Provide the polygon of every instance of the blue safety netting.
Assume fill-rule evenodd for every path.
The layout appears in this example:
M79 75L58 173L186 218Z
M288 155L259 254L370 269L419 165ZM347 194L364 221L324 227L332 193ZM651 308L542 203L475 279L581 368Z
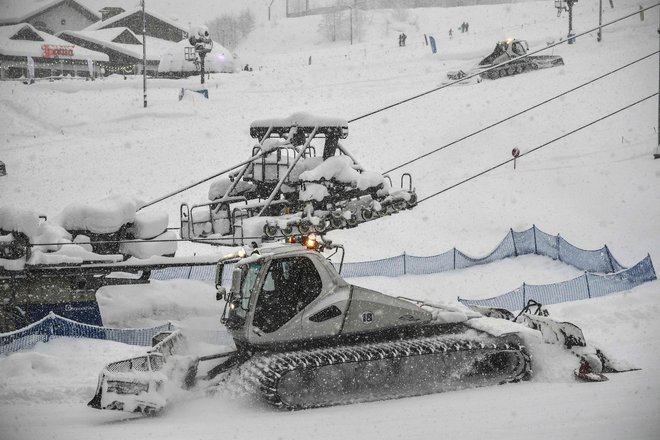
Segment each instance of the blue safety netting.
M628 289L647 281L655 279L655 273L649 257L628 270L613 257L607 246L594 250L587 250L574 246L559 235L550 235L534 226L526 231L510 231L492 251L483 257L473 257L455 248L441 254L430 256L416 256L405 253L401 255L371 261L343 263L341 272L343 277L348 278L371 276L383 276L396 277L408 274L429 274L467 268L521 255L533 254L546 256L573 266L588 273L579 279L543 286L524 285L519 293L509 292L498 297L480 301L491 301L483 305L518 309L525 298L529 299L531 291L543 303L548 304L616 292ZM162 280L179 278L194 279L214 283L216 266L203 266L191 268L172 268L154 271L151 278ZM222 286L230 287L232 266L227 265L223 273ZM607 276L601 274L613 274Z
M510 231L492 252L482 257L472 257L455 248L441 254L430 256L417 256L406 254L372 261L344 263L341 274L346 278L369 276L383 276L396 277L408 274L430 274L466 268L520 255L533 254L546 256L564 262L584 271L584 275L568 281L545 285L525 285L497 297L478 300L459 299L462 303L518 310L522 308L530 298L544 304L551 304L601 296L630 289L648 281L656 280L656 276L650 256L627 270L611 254L607 246L594 250L586 250L576 247L558 235L554 236L533 227L524 231ZM173 329L170 324L148 329L113 329L81 323L52 314L18 331L0 335L0 354L33 347L36 343L63 336L105 339L137 345L150 346L152 337L159 332ZM216 265L187 267L175 267L152 271L151 276L152 280L193 279L215 284ZM228 287L231 282L233 264L226 264L223 272L222 285ZM226 334L210 338L217 342L228 343L229 339Z
M459 299L460 302L466 305L472 305L519 310L523 308L530 299L546 305L598 297L631 289L646 282L655 280L656 276L650 256L647 257L631 268L614 273L605 274L587 273L574 279L558 283L543 285L536 285L524 284L520 287L497 297L477 300Z
M54 338L61 337L86 338L109 340L133 345L150 346L152 337L162 331L170 331L175 329L170 323L156 327L143 329L116 329L90 325L81 323L51 313L40 320L21 329L12 332L0 334L0 355L34 347L39 342L46 342Z
M200 266L180 267L174 267L156 270L152 271L150 277L151 280L187 279L209 282L215 282L215 277L216 265L204 265Z
M473 257L455 248L442 254L431 256L415 256L405 253L401 255L379 260L363 262L345 263L342 268L342 275L348 278L366 276L390 276L394 277L410 274L429 274L467 268L521 255L534 254L545 256L564 262L586 272L605 273L614 273L625 268L614 259L607 246L596 250L584 250L571 244L558 235L552 236L540 230L534 226L526 231L518 232L511 230L497 246L488 254L482 257Z

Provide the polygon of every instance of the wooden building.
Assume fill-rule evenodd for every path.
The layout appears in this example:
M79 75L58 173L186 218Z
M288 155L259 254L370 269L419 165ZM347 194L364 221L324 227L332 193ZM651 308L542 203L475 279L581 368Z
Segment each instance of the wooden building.
M101 16L87 8L75 0L55 0L47 3L40 7L29 10L24 10L23 7L30 7L30 2L16 2L10 6L15 6L14 15L4 11L6 15L0 19L0 25L12 25L24 23L30 24L35 28L40 31L52 34L65 30L81 30L101 20Z
M142 36L136 36L129 28L114 27L109 29L76 31L61 31L57 36L64 40L81 47L106 54L109 58L109 62L101 64L105 74L142 74L143 60ZM156 75L164 44L168 45L173 43L162 41L157 41L149 36L146 47L147 51L147 74Z
M89 77L90 75L97 76L100 72L100 63L108 63L109 57L105 54L84 48L38 30L30 24L25 23L16 25L0 26L0 79L28 77L28 70L33 66L35 78L65 76L63 75Z

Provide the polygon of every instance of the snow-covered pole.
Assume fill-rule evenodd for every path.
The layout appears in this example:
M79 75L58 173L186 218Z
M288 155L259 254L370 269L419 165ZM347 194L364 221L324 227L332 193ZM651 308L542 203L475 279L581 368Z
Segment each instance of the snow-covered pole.
M599 27L597 37L597 41L600 42L602 41L602 0L599 0Z
M146 65L147 67L146 60L146 24L145 1L147 0L142 0L141 3L142 8L143 30L142 40L143 50L143 98L144 100L143 103L145 109L147 106L147 96Z
M568 10L569 15L568 20L569 20L568 27L569 25L568 34L569 44L571 43L572 33L573 29L572 24L573 26L572 20L573 22L573 5L575 0L567 0Z
M353 7L349 6L350 10L350 45L353 45Z

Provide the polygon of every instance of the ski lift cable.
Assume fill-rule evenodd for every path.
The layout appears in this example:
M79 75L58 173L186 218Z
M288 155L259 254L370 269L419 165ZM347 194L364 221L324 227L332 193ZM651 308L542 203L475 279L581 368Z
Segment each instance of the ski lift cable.
M400 105L425 96L475 77L518 60L526 58L553 48L559 45L568 43L569 39L566 39L546 46L546 47L530 52L524 55L511 60L506 61L479 72L468 75L458 80L452 81L430 90L413 96L378 109L352 119L347 122L352 123ZM643 12L651 9L660 6L660 2L639 10L632 13L606 23L594 28L572 36L571 39L574 39L614 24L624 20L638 15Z
M460 80L454 81L431 90L371 112L348 121L350 123L357 121L391 108L445 88L476 76L480 74L478 73L466 76ZM190 184L166 195L151 201L144 205L141 209L148 207L167 199L192 188L241 166L255 158L252 158L231 169L226 170ZM602 24L600 28L608 26L628 18L635 16L644 11L660 6L660 2L656 4L619 18L607 23ZM566 43L566 40L549 45L546 47L529 53L523 56L516 58L516 60L524 58L552 48L560 44ZM510 63L513 60L509 60L491 68L483 70L481 73L489 71L497 67ZM576 38L599 29L595 28L574 36Z
M601 117L529 150L521 154L517 157L504 161L454 184L432 194L420 199L417 203L418 205L428 200L451 190L459 186L486 174L543 148L606 119L622 112L659 95L660 93L656 92L650 95ZM193 240L181 238L173 239L132 240L103 240L84 243L31 243L30 247L39 246L50 246L90 244L142 243L144 242L155 243L178 242L207 243L213 241L227 240L224 236L216 239L209 237L202 240ZM256 240L264 237L241 237L245 240Z
M473 132L442 146L400 164L384 172L386 174L404 167L467 139L483 132L535 109L593 83L653 56L657 55L660 51L656 51L645 56L606 73L594 78L571 89L565 91L555 96L545 100L525 109Z
M434 197L442 194L459 186L486 174L510 163L516 160L528 155L556 142L606 119L617 114L629 109L634 106L646 101L657 96L660 93L656 92L648 96L608 114L597 119L589 123L583 125L573 130L520 154L517 158L512 158L491 167L443 189L425 197L420 199L417 204L419 204Z

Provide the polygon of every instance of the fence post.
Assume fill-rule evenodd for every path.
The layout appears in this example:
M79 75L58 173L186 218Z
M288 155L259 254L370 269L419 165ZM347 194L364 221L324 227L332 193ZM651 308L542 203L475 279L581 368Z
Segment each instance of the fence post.
M536 233L536 228L534 224L532 230L533 228L534 244L534 251L537 256L538 254L537 240Z
M404 250L403 255L403 274L405 275L407 274L406 261L406 253Z
M526 284L524 281L522 286L523 298L523 303L521 309L525 307L526 301Z
M604 247L606 251L609 264L611 269L611 273L615 272L612 260L612 256L607 245L604 246Z
M453 251L453 268L455 271L456 267L456 249L454 246Z
M591 299L590 288L588 277L588 274L585 270L585 275L584 273L587 288L588 298Z
M510 232L512 240L514 251L514 256L518 257L518 253L514 236L514 233L512 228L510 228Z
M46 328L46 342L50 341L51 336L55 333L54 332L53 317L49 314L48 319L47 317L48 323L48 324Z
M560 251L560 234L557 234L557 257L558 261L562 261Z

